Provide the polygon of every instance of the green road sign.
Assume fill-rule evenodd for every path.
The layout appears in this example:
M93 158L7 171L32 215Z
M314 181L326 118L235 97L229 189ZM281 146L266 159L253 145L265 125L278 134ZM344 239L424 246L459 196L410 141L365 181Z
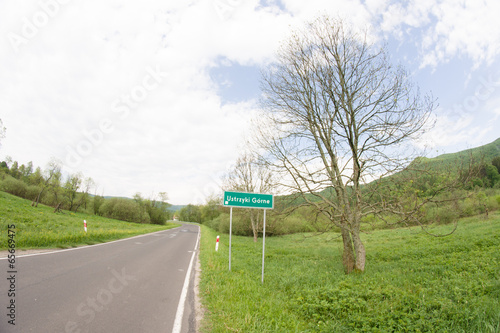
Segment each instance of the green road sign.
M229 192L225 191L224 194L224 198L223 205L229 207L253 208L266 209L273 209L274 207L273 195L267 194L252 193L240 192Z

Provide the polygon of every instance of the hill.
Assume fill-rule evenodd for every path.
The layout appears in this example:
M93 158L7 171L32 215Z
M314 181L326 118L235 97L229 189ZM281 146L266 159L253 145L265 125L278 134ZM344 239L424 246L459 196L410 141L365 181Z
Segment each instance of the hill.
M454 153L443 154L429 160L432 161L441 162L445 161L454 162L461 159L468 159L472 156L474 158L479 159L484 158L485 162L490 162L495 157L500 156L500 138L490 143L482 146L461 151Z
M0 229L7 230L7 225L15 225L15 244L17 249L41 248L64 248L104 242L171 228L178 225L169 223L165 226L161 225L144 224L121 221L94 215L72 212L54 213L54 208L40 204L37 208L31 207L31 201L0 191L0 210L3 214L0 218ZM0 251L8 248L7 237L3 237L0 241ZM84 231L83 220L87 220L88 232Z
M183 208L187 206L185 205L172 205L167 208L170 211L175 213L175 212L179 211Z
M410 164L406 169L390 176L384 177L388 180L395 176L403 176L407 170L412 169L413 166L420 165L425 165L425 168L431 170L446 170L450 168L457 168L461 165L468 165L472 158L474 161L479 162L490 163L496 157L500 156L500 138L490 143L482 146L453 153L448 153L439 155L433 158L422 157L418 157L413 161ZM334 194L331 188L327 188L321 192Z
M423 162L431 169L437 168L439 169L444 167L457 166L469 163L472 159L478 162L490 163L496 157L500 156L500 138L490 143L474 148L468 149L454 153L448 153L439 155L433 158L420 157L415 160L410 166L416 162Z

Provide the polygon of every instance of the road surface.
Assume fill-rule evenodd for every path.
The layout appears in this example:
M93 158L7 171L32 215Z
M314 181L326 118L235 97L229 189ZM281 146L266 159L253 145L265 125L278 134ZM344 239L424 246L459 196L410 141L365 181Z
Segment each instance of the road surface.
M115 332L126 333L155 332L195 332L195 317L193 289L194 264L196 260L199 240L199 226L186 224L177 228L114 242L79 248L16 258L15 273L9 273L8 261L4 259L0 260L0 266L5 277L0 285L0 303L2 310L0 324L0 333L19 332L54 333ZM15 326L9 323L14 313ZM15 307L12 312L12 299ZM13 286L15 295L11 295Z

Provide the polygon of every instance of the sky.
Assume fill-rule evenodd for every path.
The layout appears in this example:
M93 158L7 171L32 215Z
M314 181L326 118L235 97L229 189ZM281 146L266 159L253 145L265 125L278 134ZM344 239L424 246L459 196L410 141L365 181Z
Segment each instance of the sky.
M376 43L385 43L391 55L391 61L406 68L423 93L431 93L439 104L433 116L436 125L414 144L431 156L459 151L489 143L500 137L500 2L496 0L422 0L414 1L378 0L194 0L189 1L141 0L40 0L32 1L0 0L0 118L7 130L5 138L0 141L0 161L9 157L21 163L31 162L44 169L52 158L59 160L65 174L79 172L97 182L96 194L131 197L138 192L147 197L159 192L167 192L170 204L203 204L208 196L219 193L222 176L227 173L243 149L245 140L250 134L250 121L259 111L259 83L261 70L272 64L277 50L293 30L323 14L344 19L357 28L365 29Z

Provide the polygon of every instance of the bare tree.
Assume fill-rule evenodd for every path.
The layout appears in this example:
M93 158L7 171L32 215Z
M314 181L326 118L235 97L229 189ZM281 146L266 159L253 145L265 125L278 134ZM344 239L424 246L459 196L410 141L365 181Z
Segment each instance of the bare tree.
M72 211L74 207L78 207L79 206L76 201L77 195L80 188L82 184L83 179L83 175L80 173L75 173L73 174L68 176L63 189L69 206L67 210Z
M408 162L407 144L424 130L430 114L435 108L433 99L429 96L421 97L418 89L413 86L406 71L400 67L392 67L386 49L370 43L366 35L354 32L343 21L322 17L312 22L302 31L294 33L278 51L276 63L263 73L262 86L264 96L258 143L264 150L263 157L269 168L281 174L282 184L291 193L300 193L303 203L315 207L340 229L343 241L343 263L345 272L364 271L366 258L364 245L360 237L360 224L363 216L375 213L373 205L365 202L361 190L363 184L401 170Z
M249 153L245 153L238 158L232 171L226 177L224 187L229 190L253 193L271 193L275 186L272 174L266 167L258 163L257 158L253 155ZM246 209L248 215L250 220L254 242L257 242L260 227L259 210L253 209Z
M59 187L59 181L61 177L61 166L59 161L52 159L47 166L45 171L45 175L41 178L44 180L40 183L40 190L37 196L33 201L31 205L37 208L42 195L45 190L54 186Z
M89 193L92 188L96 187L96 183L95 182L91 177L88 177L83 180L83 185L81 194L79 199L74 208L74 212L77 212L81 205L84 205L84 209L86 210L89 196Z

